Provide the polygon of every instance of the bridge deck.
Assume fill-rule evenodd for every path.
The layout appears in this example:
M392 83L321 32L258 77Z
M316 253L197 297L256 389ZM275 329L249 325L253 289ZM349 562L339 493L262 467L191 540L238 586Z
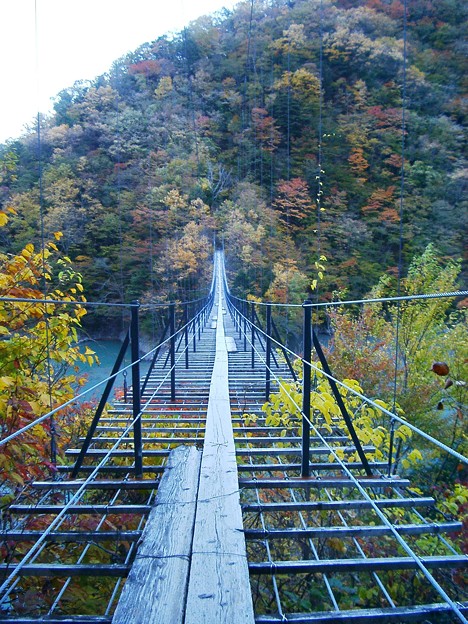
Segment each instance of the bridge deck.
M216 330L216 355L211 382L197 506L185 623L191 624L235 622L247 624L254 621L241 508L240 504L237 468L231 416L228 382L228 358L223 319L223 301L220 289L218 303L218 316Z
M201 466L197 471L192 455L187 471L177 461L177 469L165 474L158 492L155 507L148 518L135 561L123 591L112 624L167 624L210 624L214 623L253 624L254 618L238 484L238 478L228 383L228 347L233 350L233 339L226 341L223 319L225 309L221 290L219 290L215 313L216 351L209 391ZM172 439L172 442L187 443L187 439ZM172 468L174 450L168 458Z

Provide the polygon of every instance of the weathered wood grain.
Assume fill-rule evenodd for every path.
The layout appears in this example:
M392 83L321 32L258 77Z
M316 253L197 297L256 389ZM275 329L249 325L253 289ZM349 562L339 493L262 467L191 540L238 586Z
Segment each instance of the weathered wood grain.
M228 353L233 352L237 352L237 348L236 343L234 338L230 336L225 337L227 351Z
M125 585L113 619L113 624L176 624L184 622L184 617L196 505L196 501L200 472L201 453L194 448L181 446L172 451L168 460L168 466L161 480L155 505L150 514L141 539L136 558Z
M228 386L228 358L225 340L223 318L219 314L216 338L216 356L211 385L199 488L185 624L253 624L254 618L239 496L235 449L233 437Z

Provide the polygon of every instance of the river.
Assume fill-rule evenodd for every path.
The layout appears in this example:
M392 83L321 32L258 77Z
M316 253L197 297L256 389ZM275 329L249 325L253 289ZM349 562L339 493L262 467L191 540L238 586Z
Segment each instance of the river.
M79 389L80 393L90 388L110 375L122 343L118 340L91 340L82 345L87 347L94 351L99 358L100 364L91 366L83 363L79 365L79 373L86 374L88 378L86 384ZM83 401L99 399L105 387L104 383L82 398ZM119 388L123 389L124 377L121 372L117 377L110 398L111 400L114 395L114 391ZM149 361L140 362L140 376L145 375L149 367ZM121 368L123 368L131 363L130 352L130 348L128 348ZM131 384L131 370L128 370L127 378L127 382L130 387Z

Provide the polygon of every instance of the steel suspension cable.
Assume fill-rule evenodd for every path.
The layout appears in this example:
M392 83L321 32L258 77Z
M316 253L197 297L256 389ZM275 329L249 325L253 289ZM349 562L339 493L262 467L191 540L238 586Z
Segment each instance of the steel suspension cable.
M406 127L406 105L407 69L407 0L404 0L403 21L403 61L402 102L401 125L401 158L400 181L399 216L399 236L398 261L397 296L401 297L401 284L403 269L403 227L405 184L405 155L406 143L405 139ZM393 393L392 406L392 411L396 412L397 386L398 382L399 360L399 348L401 313L401 302L397 301L395 336L394 357ZM395 428L395 422L393 417L390 422L390 446L388 460L388 474L391 474L392 468L393 452Z
M34 7L35 33L36 75L37 81L36 85L37 105L37 140L38 162L39 198L40 233L41 239L42 286L44 299L47 299L48 289L46 277L45 236L44 209L43 166L41 125L41 117L39 101L40 73L39 40L38 9L38 0L35 0ZM52 410L53 403L52 388L51 339L49 312L47 305L44 305L44 319L47 379L47 383L49 403L49 410ZM50 455L51 463L55 466L57 462L57 451L55 421L52 413L49 418L50 450Z
M313 308L322 307L338 307L348 305L366 304L375 303L391 303L401 301L408 301L441 298L451 298L464 297L468 296L468 290L461 290L457 291L450 291L446 292L412 295L393 297L388 297L364 299L354 300L336 301L316 303L300 304L286 304L274 302L263 302L255 301L255 305L262 306L283 307L302 308L306 305ZM237 301L245 302L247 300L236 297Z
M316 208L317 210L317 261L320 262L321 252L321 219L323 187L322 177L323 171L323 103L324 99L323 94L323 0L320 0L319 15L319 108L318 131L318 158L316 179L317 183ZM316 280L315 296L317 304L319 299L319 286L320 280Z

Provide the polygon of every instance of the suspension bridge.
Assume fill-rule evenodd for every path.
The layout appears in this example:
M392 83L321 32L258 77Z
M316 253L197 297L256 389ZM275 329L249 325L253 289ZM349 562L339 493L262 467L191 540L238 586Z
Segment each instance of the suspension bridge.
M292 362L296 355L281 343L269 304L261 322L254 304L232 296L226 283L223 254L216 252L211 291L208 296L178 311L175 303L168 306L167 321L158 343L148 355L152 361L145 379L140 379L139 308L133 304L130 327L88 430L77 448L66 449L67 464L58 466L54 480L33 482L25 501L11 504L0 536L10 555L1 566L0 622L103 623L123 624L145 622L165 624L315 622L467 622L468 608L461 585L468 558L453 546L449 535L462 529L461 524L436 510L434 498L419 494L410 480L395 473L389 458L375 460L372 445L361 444L352 418L341 397L343 383L334 378L311 323L311 303L304 304L304 336L301 380ZM316 370L327 380L340 412L329 426L310 406L312 372ZM271 423L262 408L266 400L278 395L300 417L286 430L283 423ZM106 407L126 350L131 349L131 387L110 407ZM376 406L393 421L403 423L461 461L468 460L383 407ZM432 552L422 552L417 540L431 536ZM349 592L359 592L360 599L350 608ZM398 579L408 586L404 593L394 591ZM23 429L8 437L22 436Z

